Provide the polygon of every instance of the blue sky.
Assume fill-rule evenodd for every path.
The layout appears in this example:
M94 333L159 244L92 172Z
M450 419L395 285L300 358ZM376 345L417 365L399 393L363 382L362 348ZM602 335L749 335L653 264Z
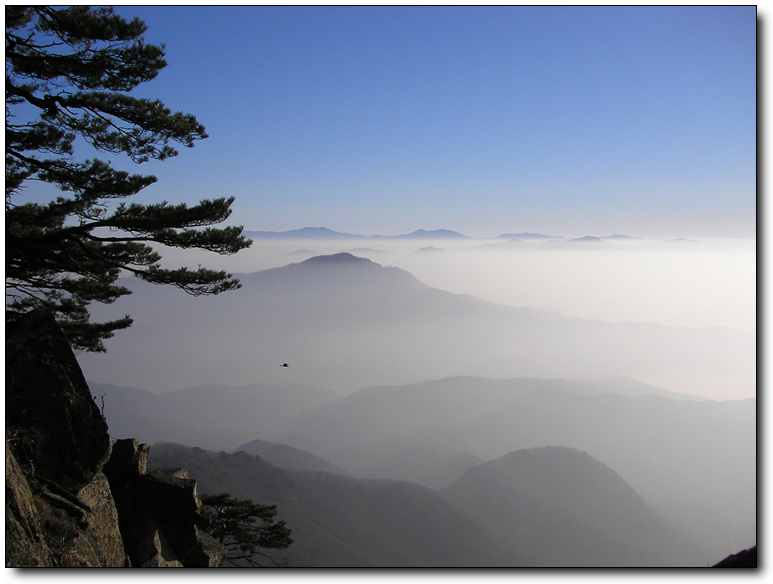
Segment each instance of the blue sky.
M118 7L122 15L140 17L149 25L146 41L166 44L168 67L153 81L137 89L138 94L160 98L172 109L195 114L211 136L174 159L142 167L160 180L137 197L149 200L191 201L221 195L236 195L234 222L253 230L284 230L316 225L346 232L396 234L419 229L449 228L477 237L529 230L571 236L621 234L652 236L756 237L756 12L754 7L511 7L467 8L179 7Z

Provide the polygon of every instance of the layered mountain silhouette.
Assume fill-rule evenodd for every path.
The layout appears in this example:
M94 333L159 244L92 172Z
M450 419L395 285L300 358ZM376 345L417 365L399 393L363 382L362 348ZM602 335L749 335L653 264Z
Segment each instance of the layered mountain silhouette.
M444 567L643 566L700 565L701 550L674 531L618 475L585 453L561 447L520 451L473 468L447 489L438 491L401 481L356 479L323 472L282 470L258 457L243 453L225 454L167 444L151 448L150 467L182 466L197 478L199 493L229 492L235 496L278 506L279 516L292 529L293 545L283 553L292 567Z
M238 498L248 498L264 504L277 504L279 520L285 520L292 531L293 545L279 554L287 557L290 567L454 567L527 565L528 559L505 546L472 519L456 510L452 504L430 489L406 482L364 480L323 472L283 470L258 457L244 453L227 454L171 445L156 445L151 448L149 467L183 467L198 480L198 493L227 492Z
M672 523L718 556L756 542L756 400L726 401L697 400L627 379L588 382L527 378L504 380L458 377L401 386L372 386L341 398L322 388L286 384L197 388L156 395L146 391L92 384L92 391L104 400L104 411L112 434L118 437L141 436L144 441L169 441L218 450L245 449L283 468L326 470L374 479L399 479L436 489L444 489L476 465L516 450L555 445L581 449L611 468Z
M288 383L255 384L233 387L219 385L201 386L163 393L156 393L142 389L91 382L90 387L93 395L97 397L114 439L140 437L144 442L171 441L211 449L232 449L251 438L277 431L296 416L314 406L339 397L332 391L323 387Z
M712 384L723 389L755 383L755 333L719 328L693 329L641 323L609 323L571 318L555 313L495 304L474 297L450 293L426 286L407 272L343 253L240 276L242 289L214 297L190 297L173 288L153 286L131 278L124 283L135 292L110 306L94 306L94 321L131 314L136 322L130 330L107 341L107 355L84 354L80 362L91 380L162 391L201 384L243 385L256 380L316 384L349 391L378 383L398 384L456 375L473 375L498 378L525 376L588 378L607 376L630 376L687 393L700 393ZM279 371L277 363L292 362L290 370Z
M418 229L410 233L390 236L384 235L365 235L339 232L322 227L308 227L304 228L280 232L272 231L245 231L244 235L253 239L352 239L388 239L392 240L407 239L466 239L466 236L455 231L445 229L431 230Z
M529 378L501 381L472 378L455 378L395 387L373 387L315 407L297 417L270 439L312 452L359 475L376 478L394 476L438 488L448 479L450 453L488 461L514 450L553 445L567 446L583 450L610 466L652 504L718 552L753 543L756 509L756 400L718 402L671 399L657 395L623 395L611 392L611 387L591 389L588 384ZM420 466L414 462L417 450L425 459ZM623 391L632 391L631 384L623 384ZM738 542L731 539L733 533L743 538Z
M542 564L554 567L594 567L697 565L700 561L695 548L646 504L644 500L614 471L583 451L562 447L545 447L516 451L471 469L442 492L445 496L504 543Z
M489 460L519 468L531 459L507 458L511 452L554 446L576 449L613 471L666 520L710 552L700 557L705 563L756 543L756 400L719 402L690 396L754 387L757 342L754 333L724 328L682 328L643 323L605 323L527 308L497 305L478 298L432 289L407 272L343 252L240 276L242 289L214 297L190 297L174 289L126 279L135 293L109 306L94 306L94 321L132 314L135 326L107 342L107 355L82 354L80 362L115 437L139 437L143 442L172 441L214 450L248 449L265 457L263 470L288 489L301 476L327 477L297 496L332 516L343 512L327 498L342 497L353 505L333 532L335 557L354 565L537 565L544 559L534 550L531 558L512 548L523 531L504 532L484 519L492 510L479 507L480 516L458 515L464 475ZM436 522L442 529L473 534L483 544L463 557L452 558L444 546L428 549L429 528ZM348 549L349 530L373 547L385 546L388 558ZM369 496L389 505L409 493L393 520L369 509ZM667 550L642 544L635 557L644 562L669 561ZM405 535L409 516L425 504L436 514ZM631 562L630 547L623 539L612 542L616 561ZM572 454L545 450L541 455L571 466ZM487 469L469 492L492 490ZM594 548L578 546L585 561L601 561ZM572 537L595 529L599 526L583 519ZM556 507L550 507L541 517L569 521ZM235 459L223 453L223 461L250 466L253 455ZM314 566L321 556L307 550L303 563ZM307 532L320 538L319 524ZM255 494L264 502L270 490ZM400 545L386 541L408 537ZM610 541L602 531L597 542Z
M267 462L277 467L290 470L300 470L323 471L343 475L349 475L348 471L336 466L322 458L305 451L290 447L286 445L262 440L254 440L238 447L237 451L257 455Z
M537 240L560 239L564 238L560 236L549 235L538 233L533 233L527 232L525 233L510 233L499 235L496 239L526 240Z

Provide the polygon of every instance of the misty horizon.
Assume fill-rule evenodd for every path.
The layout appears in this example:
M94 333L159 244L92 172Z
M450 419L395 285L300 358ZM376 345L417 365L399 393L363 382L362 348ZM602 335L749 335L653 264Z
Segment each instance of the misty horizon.
M500 379L529 375L578 378L629 376L676 393L688 393L711 399L742 399L756 396L753 344L756 327L756 246L750 243L611 239L602 242L538 241L415 238L306 238L276 239L256 237L252 247L231 258L202 253L167 253L163 261L169 266L204 264L238 274L242 289L212 298L189 298L182 292L158 288L129 278L126 283L135 293L108 306L95 308L95 320L130 313L136 322L130 329L106 341L107 355L82 355L83 368L89 379L163 392L197 385L196 381L240 385L254 382L291 380L318 384L346 393L371 385L415 382L453 375L472 375ZM566 335L554 323L528 334L521 324L508 331L496 311L535 311L550 320L569 318L567 326L614 332L632 348L615 360L606 359L599 349L612 339L597 338L598 349L579 345L550 357L548 334ZM683 354L684 363L666 365L665 354L646 366L643 359L637 366L634 346L644 348L649 335L698 334L684 346L674 345L672 360ZM374 267L366 271L356 262L298 273L311 258L338 255L360 258ZM438 297L432 301L403 288L401 272ZM527 348L532 357L522 363L518 355L529 337L545 345ZM709 341L714 363L701 365L700 345ZM262 281L284 273L297 275L266 288ZM291 364L287 371L274 370L270 358ZM450 342L453 348L445 360L440 347ZM140 372L131 364L139 358L145 364ZM254 346L255 356L249 359L246 346ZM348 363L344 347L348 347L354 361ZM723 335L728 337L727 348L721 349ZM443 340L432 335L454 335ZM328 339L315 346L313 339Z
M673 326L727 326L744 330L756 330L756 240L672 237L664 238L620 234L572 237L531 232L501 234L490 237L469 237L439 238L431 235L439 230L421 230L397 235L342 233L322 227L280 231L244 231L254 239L253 246L230 258L201 252L166 251L164 260L167 265L195 265L200 261L238 274L277 267L319 255L346 252L405 269L428 285L452 292L474 295L499 304L529 307L559 312L571 316L617 322L656 322ZM582 267L596 280L591 282L579 275ZM417 239L409 236L420 231L431 234ZM600 240L596 246L584 238ZM323 240L316 237L321 230L325 232ZM369 243L358 246L357 240ZM571 288L577 293L570 297Z
M634 233L625 233L614 231L600 233L580 229L570 233L548 233L531 230L511 231L471 235L461 230L442 227L427 229L420 226L408 231L391 233L368 233L363 230L339 230L320 225L307 225L283 230L273 229L261 229L245 227L244 234L252 238L260 238L280 236L284 238L314 239L320 236L332 239L362 238L367 239L396 239L414 237L424 237L432 239L454 239L458 237L477 240L486 240L522 237L527 240L579 240L585 238L612 239L634 241L639 240L660 241L689 240L725 242L735 241L742 242L756 242L756 231L745 236L731 235L707 235L679 233L672 232L658 235Z

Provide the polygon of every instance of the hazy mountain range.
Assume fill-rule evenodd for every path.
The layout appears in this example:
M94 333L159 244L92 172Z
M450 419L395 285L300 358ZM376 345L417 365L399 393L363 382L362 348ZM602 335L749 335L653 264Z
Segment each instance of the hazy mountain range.
M249 441L279 430L291 419L312 407L338 398L339 394L322 387L287 383L269 384L252 384L238 387L216 386L201 386L163 393L156 393L141 389L90 382L91 389L100 404L109 423L111 435L116 438L136 437L146 442L168 441L214 449L232 449Z
M310 239L314 240L325 239L447 239L463 239L469 237L454 231L444 229L434 230L427 230L419 229L407 234L390 236L380 235L364 235L339 232L322 227L307 227L304 228L280 232L272 231L245 231L244 235L252 239Z
M355 234L335 231L324 227L306 227L304 228L279 232L275 231L245 231L244 235L252 239L310 239L314 240L327 239L375 239L396 240L427 239L476 239L452 230L443 229L431 230L418 229L410 233L397 235L373 235ZM598 237L588 236L573 239L561 236L549 235L538 233L510 233L496 236L492 239L513 239L538 241L547 240L560 240L584 242L590 239L603 240L632 240L637 238L619 234Z
M80 361L89 379L162 392L199 384L243 385L256 381L306 383L346 391L381 383L402 383L459 375L505 378L524 376L583 378L626 376L685 393L699 394L715 388L754 390L757 336L751 332L718 327L708 328L670 327L652 323L611 323L573 318L546 311L494 304L471 296L450 293L427 286L407 272L348 254L342 253L239 276L243 288L215 297L190 297L170 287L152 286L132 277L120 282L135 292L110 306L94 305L94 321L131 314L136 322L130 330L106 341L107 355L84 354ZM278 367L286 361L290 368Z
M197 478L199 492L210 493L225 491L239 497L276 504L281 518L292 528L293 545L278 553L293 567L422 567L699 566L706 552L657 514L613 471L584 452L566 448L542 448L518 451L474 467L445 489L435 490L402 481L358 479L322 472L284 470L247 453L225 454L161 443L151 449L150 467L182 466Z
M429 287L408 272L345 252L241 275L241 289L214 297L189 297L176 290L126 279L134 293L111 306L95 306L94 320L132 314L134 327L106 342L108 354L84 354L79 360L115 438L135 437L144 442L169 441L211 450L247 450L263 458L200 453L178 466L195 464L201 454L213 470L200 469L207 489L230 480L221 464L237 464L259 483L274 476L276 484L254 493L258 501L282 505L306 535L292 557L302 565L558 565L564 562L657 564L672 561L671 549L684 561L709 563L756 543L756 400L716 401L696 397L714 391L752 393L756 380L756 334L726 327L674 327L651 323L608 323L522 307L506 306ZM570 484L580 481L577 501L560 491L541 503L533 498L552 481ZM642 540L620 533L617 517L635 517ZM479 538L462 556L451 554L465 532ZM606 520L593 491L612 494ZM408 519L427 509L411 529ZM516 452L538 450L537 460ZM534 528L532 547L524 540ZM395 505L393 516L382 506ZM324 532L333 539L318 543Z
M394 235L368 234L360 234L336 231L323 227L306 227L285 231L266 231L248 230L244 231L244 235L254 240L337 240L388 240L392 241L432 239L441 240L474 240L479 239L512 240L535 242L593 243L604 242L642 242L645 238L621 234L617 234L597 236L587 235L580 237L570 237L530 232L506 233L487 238L474 237L463 234L453 230L443 229L428 230L418 229L410 233ZM697 241L686 238L672 238L664 240L655 240L661 243L665 241L670 242L684 242Z
M460 510L471 516L502 542L539 564L560 567L607 566L654 566L685 565L698 560L697 547L664 520L614 471L584 451L562 447L542 447L515 451L470 469L442 492Z
M92 392L104 400L104 412L114 438L139 436L145 442L169 441L216 450L242 450L260 455L264 460L284 469L322 470L371 479L397 479L434 489L445 489L474 467L517 450L550 446L565 446L584 451L616 471L646 502L713 556L756 543L756 400L729 401L695 400L622 378L589 383L527 378L502 381L464 377L400 386L370 386L343 398L319 387L282 384L239 387L199 387L157 395L129 388L92 384ZM492 500L492 507L507 501Z

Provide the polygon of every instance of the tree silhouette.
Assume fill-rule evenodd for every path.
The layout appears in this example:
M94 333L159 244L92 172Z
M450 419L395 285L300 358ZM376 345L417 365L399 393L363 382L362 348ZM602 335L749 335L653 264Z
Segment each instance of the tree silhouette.
M276 506L255 504L250 499L240 500L227 493L221 493L217 495L201 495L201 501L211 518L210 534L227 548L226 562L232 566L240 566L246 564L255 567L265 567L261 560L268 560L272 566L286 566L286 560L267 552L271 549L285 549L292 544L291 530L286 527L284 521L275 521Z
M233 198L206 199L193 206L163 202L149 205L122 202L158 180L152 175L131 174L113 167L110 160L76 159L75 151L85 150L123 156L137 164L177 156L174 144L190 147L208 135L193 115L170 111L160 101L133 97L128 93L142 83L152 80L165 65L163 47L144 43L145 24L138 19L124 20L110 8L29 6L6 6L6 321L37 308L52 310L74 348L104 352L103 340L133 323L130 317L92 324L87 307L93 301L109 303L131 291L115 282L122 273L131 273L150 283L173 285L193 295L220 293L240 286L230 273L202 268L161 268L159 253L151 244L181 248L199 248L222 254L233 254L252 243L242 235L242 227L212 228L230 217ZM59 189L61 194L45 204L23 200L26 186L45 182Z

